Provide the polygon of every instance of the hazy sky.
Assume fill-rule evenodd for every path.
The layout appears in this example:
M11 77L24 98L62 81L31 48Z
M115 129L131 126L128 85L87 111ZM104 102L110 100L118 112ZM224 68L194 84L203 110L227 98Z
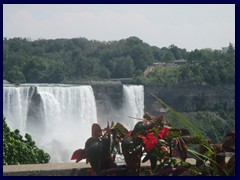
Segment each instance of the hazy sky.
M188 50L207 48L218 49L228 46L230 42L235 44L235 4L223 4L189 5L183 4L175 5L157 4L149 5L145 4L139 5L134 4L130 5L116 4L102 5L104 4L92 5L85 5L81 4L73 5L43 5L5 4L3 7L3 36L8 38L19 37L23 37L30 38L34 40L40 38L49 39L83 37L102 41L121 40L135 35L150 45L161 47L166 47L173 44L181 48L185 48Z

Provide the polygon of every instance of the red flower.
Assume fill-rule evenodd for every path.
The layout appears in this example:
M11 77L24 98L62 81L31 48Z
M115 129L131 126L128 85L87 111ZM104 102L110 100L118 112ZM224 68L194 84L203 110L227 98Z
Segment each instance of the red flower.
M157 144L157 137L153 134L155 133L149 133L145 136L147 137L142 137L143 142L145 146L146 151L148 152L155 148Z
M165 139L163 138L169 134L169 132L168 128L163 128L161 131L160 130L158 135L160 139Z
M132 134L132 130L130 130L129 133L130 136Z

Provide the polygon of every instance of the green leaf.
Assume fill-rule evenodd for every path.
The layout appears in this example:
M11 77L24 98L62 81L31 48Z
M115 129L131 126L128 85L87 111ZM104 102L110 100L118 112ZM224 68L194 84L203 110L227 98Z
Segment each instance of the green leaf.
M132 130L132 135L136 135L134 134L147 130L147 128L146 124L145 124L142 122L138 122L134 127L133 132Z
M20 134L19 130L11 131L10 130L7 125L4 118L3 140L4 145L3 148L4 164L10 164L8 165L17 164L29 164L44 163L48 163L50 159L50 156L42 150L36 147L34 143L36 143L31 139L31 135L27 134L26 133L25 138L28 140L24 140L22 136Z
M129 134L129 131L120 123L118 123L112 127L112 129L116 129L118 133L119 134L125 136Z
M165 103L164 101L152 94L150 94L154 97L161 103L166 107L175 115L190 129L198 136L201 138L201 141L207 149L213 153L213 149L211 145L210 144L200 132L196 127L195 127L184 117L174 109Z

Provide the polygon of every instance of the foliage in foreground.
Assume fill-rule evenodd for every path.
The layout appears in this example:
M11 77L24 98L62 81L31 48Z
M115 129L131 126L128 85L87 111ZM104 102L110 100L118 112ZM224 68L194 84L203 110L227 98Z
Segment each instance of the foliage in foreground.
M229 112L225 112L226 116L222 116L222 115L215 111L198 111L196 112L182 112L181 114L188 119L190 123L194 125L194 126L199 128L197 129L202 133L205 138L211 139L211 143L219 143L219 141L224 141L224 139L223 135L228 133L230 131L235 127L235 112L233 111ZM182 128L186 127L179 121L178 120L176 116L170 112L165 113L165 117L167 121L167 123L169 123L174 127ZM216 130L213 130L213 126L214 128Z
M89 161L93 171L96 175L129 175L136 176L140 175L169 176L178 176L182 175L187 176L213 176L220 175L224 176L235 175L235 132L233 131L229 132L222 143L216 144L212 144L187 120L183 116L167 105L162 100L157 99L162 103L184 123L188 129L181 129L175 128L165 122L164 116L155 117L150 115L147 113L144 114L144 119L137 123L132 131L129 131L120 123L108 125L103 131L98 124L92 124L92 136L86 141L84 149L79 149L74 152L71 159L77 162L83 159L86 159L87 164ZM115 162L115 157L117 153L123 155L127 166L117 166ZM197 164L193 164L186 162L187 157L191 153L195 158ZM141 168L141 162L145 162L149 160L152 167L146 168ZM197 145L199 150L194 150L190 147L193 145ZM226 162L226 153L230 156L229 162ZM141 160L144 155L143 161Z
M4 165L25 164L33 164L48 163L50 159L50 156L41 149L40 149L36 146L34 141L32 139L31 135L27 133L25 135L25 139L24 139L17 128L15 131L11 131L6 122L5 118L3 118L3 163Z

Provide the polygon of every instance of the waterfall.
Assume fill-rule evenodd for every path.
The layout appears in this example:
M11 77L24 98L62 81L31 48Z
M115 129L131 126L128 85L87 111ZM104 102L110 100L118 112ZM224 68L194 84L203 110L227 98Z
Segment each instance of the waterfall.
M112 94L108 92L103 91L96 93L101 100L98 103L98 107L96 107L96 102L94 93L92 87L89 85L83 85L79 86L58 84L54 85L46 84L24 84L26 85L16 86L10 85L4 86L3 99L3 113L11 130L19 129L22 135L26 133L30 133L37 145L45 151L50 154L52 163L57 162L70 162L70 158L74 150L84 147L86 141L91 135L91 125L97 121L97 113L100 120L102 123L102 128L106 127L107 123L112 121L116 122L120 122L130 130L133 128L137 120L129 117L139 118L143 118L144 100L144 88L140 85L123 85L119 92L120 96L116 96L115 91ZM120 103L114 105L113 100Z
M26 119L28 103L28 99L29 95L28 96L29 87L14 87L8 86L10 87L4 87L3 92L3 113L6 118L7 116L7 121L8 125L12 130L14 129L18 129L23 133L25 133L26 123L27 119Z
M48 131L46 138L51 137L47 144L45 145L45 149L55 154L58 153L57 159L51 159L57 162L61 161L65 162L70 160L70 156L74 150L80 148L84 148L85 141L91 136L91 125L97 121L97 114L94 94L91 86L75 86L71 87L39 87L38 92L42 97L44 117L46 126L44 131ZM57 153L57 149L62 149L62 152Z
M129 129L133 129L134 126L137 122L137 120L133 118L138 118L142 119L143 118L144 110L144 87L141 85L123 85L123 109L124 119L123 124Z
M51 155L51 162L68 162L73 151L74 150L80 148L84 148L85 141L91 136L91 127L92 123L97 122L97 114L94 94L91 86L49 86L35 85L37 90L31 97L29 91L32 88L26 87L4 87L4 115L7 119L7 122L13 131L16 128L20 129L21 134L28 132L33 135L33 138L36 142L38 146L42 148ZM34 98L34 95L40 98ZM35 102L36 100L41 102ZM36 105L33 108L32 105Z

